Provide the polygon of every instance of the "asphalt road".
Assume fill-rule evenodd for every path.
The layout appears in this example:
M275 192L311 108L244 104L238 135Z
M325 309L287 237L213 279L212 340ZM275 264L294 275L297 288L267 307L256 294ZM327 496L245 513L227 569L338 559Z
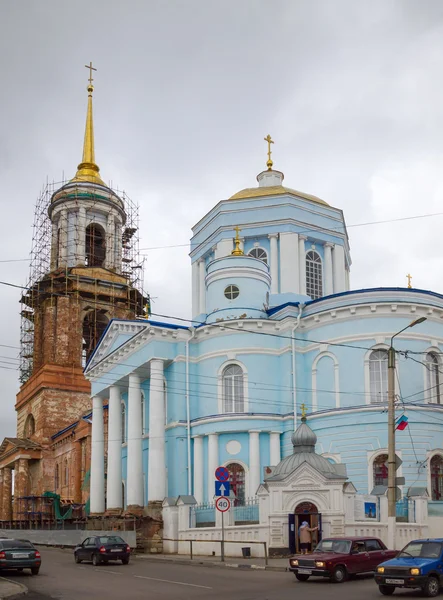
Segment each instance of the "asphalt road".
M30 589L26 600L139 600L279 600L293 600L297 598L304 600L370 600L382 598L371 576L360 577L341 584L332 584L322 579L314 579L304 583L297 582L291 573L197 566L178 565L157 562L135 557L126 567L118 563L94 567L90 564L75 565L72 551L50 549L41 549L42 567L38 576L31 576L28 572L18 573L2 571L2 576L25 584ZM413 591L396 591L394 598L418 598L421 594Z

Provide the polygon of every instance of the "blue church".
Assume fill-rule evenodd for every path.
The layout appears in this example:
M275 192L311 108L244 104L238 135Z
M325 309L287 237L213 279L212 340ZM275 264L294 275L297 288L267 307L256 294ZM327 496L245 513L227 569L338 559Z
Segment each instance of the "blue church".
M91 477L91 512L97 514L113 510L159 508L166 497L193 496L199 505L214 499L214 472L219 465L227 467L236 504L241 504L254 497L265 479L293 450L291 436L300 423L302 407L306 407L309 426L316 435L316 453L335 467L346 464L346 473L359 494L369 494L387 482L387 352L393 336L404 329L394 340L397 361L396 418L407 417L409 426L396 432L396 449L402 463L396 475L406 478L401 493L420 488L435 502L443 501L443 422L441 365L443 356L443 296L434 292L411 288L350 289L351 259L349 241L343 212L320 198L284 186L284 173L274 169L269 152L267 168L257 176L258 186L244 189L219 202L193 227L190 247L192 270L192 319L188 326L149 319L111 320L84 371L92 386L93 419ZM105 443L103 410L107 404L107 442ZM421 324L409 326L423 317Z

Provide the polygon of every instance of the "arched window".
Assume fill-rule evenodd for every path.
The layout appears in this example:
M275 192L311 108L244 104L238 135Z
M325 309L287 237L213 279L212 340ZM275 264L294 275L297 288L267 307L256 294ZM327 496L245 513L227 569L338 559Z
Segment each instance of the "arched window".
M58 492L60 484L60 479L59 466L57 463L55 466L55 475L54 480L55 492Z
M380 349L371 352L369 359L370 400L371 398L371 403L379 403L387 401L388 359L388 350Z
M438 454L432 457L430 461L431 487L431 500L442 500L443 496L443 457Z
M86 238L85 242L86 250L85 264L89 267L95 266L100 267L104 265L106 254L105 232L101 226L94 223L86 226Z
M66 458L64 461L64 486L69 486L69 472L68 461Z
M93 310L86 315L83 321L83 342L82 355L88 360L96 346L108 324L108 318L103 310Z
M388 454L381 454L374 459L373 464L373 478L374 486L380 485L381 486L388 486Z
M243 371L239 365L228 365L223 371L222 379L223 385L223 412L228 413L244 412L244 378Z
M251 249L248 255L263 261L266 265L267 263L267 253L264 249L259 247L254 247L256 248Z
M26 420L24 430L24 437L27 438L31 437L35 432L35 420L32 414L29 414Z
M126 438L126 406L124 402L122 400L121 405L121 417L122 421L121 425L122 429L122 443L126 443L127 439Z
M323 295L322 270L322 263L320 255L315 251L309 251L306 255L306 293L313 299L317 299Z
M433 352L429 352L426 356L426 389L429 401L440 404L441 403L440 390L440 381L439 360L437 355Z
M236 463L229 463L226 468L228 469L230 476L229 478L231 490L236 497L234 503L235 506L241 506L245 504L245 470L240 464Z

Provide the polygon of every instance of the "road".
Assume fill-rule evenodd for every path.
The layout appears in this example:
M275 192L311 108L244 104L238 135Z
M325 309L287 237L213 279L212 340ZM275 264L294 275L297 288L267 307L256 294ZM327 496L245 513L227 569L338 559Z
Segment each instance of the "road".
M128 565L112 564L95 567L89 564L75 565L72 551L52 549L41 549L42 567L39 575L33 577L27 573L2 572L2 576L25 584L30 589L26 600L47 600L51 599L66 600L162 600L293 600L298 597L304 600L318 600L324 598L328 600L382 600L377 588L371 576L357 578L342 584L332 584L325 580L316 579L303 583L297 582L291 573L197 566L179 565L134 557ZM420 597L417 592L397 591L395 597L406 599Z

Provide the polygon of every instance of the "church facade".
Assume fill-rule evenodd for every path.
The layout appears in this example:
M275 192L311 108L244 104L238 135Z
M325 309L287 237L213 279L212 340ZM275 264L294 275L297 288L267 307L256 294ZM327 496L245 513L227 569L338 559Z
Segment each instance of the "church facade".
M368 494L387 485L387 352L393 335L406 329L394 339L397 359L396 419L406 415L410 427L396 432L397 453L402 462L397 474L405 479L402 496L421 491L438 504L443 492L443 423L441 365L443 354L443 295L413 288L350 289L350 247L343 212L316 197L283 186L284 173L274 170L270 154L266 170L257 175L258 187L247 188L216 204L194 227L191 244L193 318L188 326L172 321L112 319L84 371L91 384L93 408L92 425L91 512L132 510L147 513L160 508L165 499L193 496L198 504L213 502L215 468L227 466L236 505L255 497L267 474L293 453L291 436L300 423L301 405L307 407L309 424L316 436L316 452L331 465L346 467L347 476L359 494ZM107 445L103 435L103 405L109 406ZM107 478L105 483L104 463L107 454ZM424 316L421 324L410 325Z
M5 438L0 448L0 521L27 520L31 514L21 499L33 497L32 519L48 519L37 500L46 492L56 493L67 504L86 504L89 498L89 482L91 422L90 383L83 375L83 367L112 318L130 319L143 314L146 300L128 276L127 248L134 231L129 225L126 202L102 181L95 159L92 105L93 86L90 78L83 156L75 177L60 187L49 190L39 218L43 224L36 236L43 240L40 251L48 256L47 271L42 260L22 298L22 317L23 321L21 387L16 399L17 425L16 436Z

